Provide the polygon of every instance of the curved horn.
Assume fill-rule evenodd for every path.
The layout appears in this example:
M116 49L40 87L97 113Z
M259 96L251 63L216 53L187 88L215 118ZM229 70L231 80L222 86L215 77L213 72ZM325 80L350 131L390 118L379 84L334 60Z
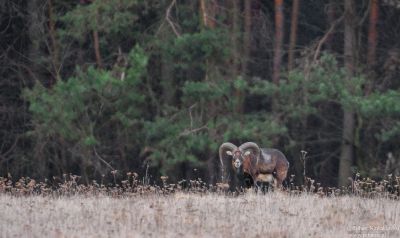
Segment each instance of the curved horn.
M256 143L252 142L246 142L239 146L239 151L240 149L242 153L243 153L248 150L251 150L252 151L254 155L258 157L260 154L260 149L258 145Z
M222 144L219 148L219 157L221 165L223 166L223 159L225 155L227 152L228 151L232 152L237 149L237 146L229 142L226 142Z

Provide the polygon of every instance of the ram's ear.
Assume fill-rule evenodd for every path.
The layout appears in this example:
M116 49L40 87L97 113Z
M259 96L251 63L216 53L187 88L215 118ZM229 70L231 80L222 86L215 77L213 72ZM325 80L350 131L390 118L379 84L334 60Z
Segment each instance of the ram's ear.
M243 154L246 156L250 155L252 153L250 152L252 151L248 150Z
M227 155L232 156L233 155L232 151L228 150L226 152Z

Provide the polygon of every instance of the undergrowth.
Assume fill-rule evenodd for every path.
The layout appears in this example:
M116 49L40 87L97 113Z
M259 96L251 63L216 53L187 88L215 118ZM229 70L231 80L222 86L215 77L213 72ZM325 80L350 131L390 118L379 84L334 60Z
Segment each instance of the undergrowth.
M168 176L160 176L161 183L157 184L150 184L147 179L141 179L136 172L129 172L124 175L122 180L116 181L109 183L94 180L89 183L81 183L81 176L70 174L63 174L62 179L56 178L37 181L28 177L23 177L15 181L10 174L6 177L0 177L0 194L5 194L15 196L40 195L43 196L71 196L75 195L92 196L96 196L101 195L115 197L123 197L160 194L161 195L166 195L178 192L197 194L220 194L237 196L254 190L252 189L237 189L233 192L228 190L229 186L226 183L208 184L200 178L193 180L182 180L177 183L168 183ZM314 194L322 197L326 197L347 195L374 198L386 198L400 200L400 176L395 176L391 174L387 175L384 179L377 181L370 178L363 178L357 173L350 181L350 185L346 187L329 187L323 186L310 177L305 177L303 186L295 185L295 175L288 176L286 184L281 190L289 195L310 194ZM117 171L111 171L114 177Z

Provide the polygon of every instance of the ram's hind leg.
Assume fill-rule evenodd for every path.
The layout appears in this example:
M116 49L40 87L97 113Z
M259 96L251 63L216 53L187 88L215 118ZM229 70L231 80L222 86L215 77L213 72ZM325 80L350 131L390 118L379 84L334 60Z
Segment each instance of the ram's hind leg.
M286 179L288 170L286 169L280 171L276 171L275 179L274 183L274 187L280 189L282 189L283 184L282 186L284 180Z

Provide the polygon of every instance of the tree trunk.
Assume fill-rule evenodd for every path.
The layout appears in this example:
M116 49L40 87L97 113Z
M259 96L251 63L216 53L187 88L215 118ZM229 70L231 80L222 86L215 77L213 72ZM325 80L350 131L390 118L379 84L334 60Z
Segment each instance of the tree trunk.
M206 27L208 27L212 29L215 28L216 24L215 18L217 7L217 3L214 1L216 0L200 0L200 14L203 26ZM211 4L209 3L212 2Z
M231 79L236 80L239 76L243 76L243 71L242 73L241 67L242 63L240 55L240 48L241 50L239 38L241 31L240 32L239 15L239 4L238 0L232 0L231 3L231 22L230 20L231 28L231 38L232 60L232 64L230 65L231 71ZM235 89L235 97L236 103L235 110L238 115L241 115L243 111L244 96L241 89Z
M231 73L232 79L235 79L240 73L239 74L240 68L239 49L239 43L238 41L240 32L239 28L238 17L239 13L238 8L238 0L232 0L231 3L231 22L230 20L231 26L231 38L232 54L232 58Z
M365 95L369 95L371 92L373 87L374 73L374 68L376 64L376 50L378 34L377 31L377 24L379 15L379 11L378 0L369 0L371 1L370 5L371 5L370 9L369 22L368 40L367 61L367 65L370 72L365 88Z
M293 68L294 60L294 50L296 46L297 38L298 15L299 11L299 6L300 0L294 0L293 2L292 11L291 22L290 41L289 46L288 65L288 69L290 72Z
M94 48L95 53L96 61L97 66L100 68L102 67L102 59L100 51L100 47L99 40L98 31L96 30L93 31Z
M375 65L376 57L377 36L377 31L378 11L378 0L371 0L371 4L369 20L368 44L367 63L369 67L370 68L374 66Z
M341 150L339 170L339 175L338 186L345 186L349 184L348 178L352 175L351 167L353 163L354 148L355 118L355 114L353 110L344 108L343 125L343 129ZM345 67L347 71L348 81L354 76L355 69L354 71L356 56L356 17L354 0L345 0L344 27L344 61ZM351 83L348 84L351 86Z
M332 26L334 23L336 19L336 5L335 0L330 0L329 5L328 3L327 14L328 28ZM333 51L333 41L335 33L334 31L328 34L326 41L326 49L330 50L328 51Z
M51 85L55 83L55 81L60 79L60 73L59 52L59 47L58 42L56 38L56 33L55 24L54 13L53 0L48 0L49 30L50 37L51 41L51 54L52 64L54 72L55 77L54 75L55 80L51 84Z
M30 68L31 72L31 76L35 79L39 79L43 83L45 79L43 70L42 66L37 63L39 58L40 60L43 56L43 52L41 50L41 46L44 41L44 27L46 23L44 16L43 8L39 7L45 5L45 0L32 0L27 2L28 23L28 37L30 41L28 52L29 66L26 68ZM39 174L45 177L48 175L48 171L47 167L48 159L43 154L43 145L45 142L41 140L37 140L35 144L33 156L35 160L37 174ZM45 82L44 85L49 86L51 82Z
M93 39L94 49L95 53L96 63L99 68L102 68L102 59L101 55L100 46L99 38L98 29L94 29L92 33L93 35ZM96 19L98 13L96 11Z
M215 184L217 180L215 175L219 173L216 171L215 170L215 165L214 161L217 160L212 156L210 155L207 161L208 176L208 180L207 183L210 184ZM215 156L215 153L211 153L214 154Z
M43 6L45 0L32 0L28 2L27 6L28 18L28 34L30 42L28 54L31 65L28 67L31 68L35 78L43 78L38 76L42 73L42 68L36 63L38 58L39 60L43 55L40 49L44 41L44 27L46 19L45 20L43 9L39 6Z
M213 0L210 7L210 0L200 0L199 11L200 9L200 16L202 24L203 29L214 29L216 26L215 18L216 16L217 3ZM208 173L207 172L208 177L206 182L213 185L216 180L215 175L216 165L214 156L209 155L207 161L206 161ZM206 59L205 66L206 68L204 78L204 82L209 78L208 76L210 69L213 66ZM212 104L206 109L208 112L208 116L213 117L214 107L215 107L214 103L210 103ZM202 109L208 105L199 105ZM207 120L206 118L201 118L203 122Z
M207 0L200 0L200 14L202 25L206 27L207 25L208 27L207 18L208 20L206 7L206 3L205 1Z
M248 69L248 63L250 60L251 47L252 21L252 17L251 0L245 0L244 3L244 25L243 46L243 54L244 60L242 63L242 73L246 76L249 74Z
M283 36L284 32L284 25L283 4L283 0L275 0L275 40L274 49L273 70L273 82L277 85L279 84L280 74L282 55Z
M162 102L166 105L175 105L174 100L174 98L176 90L176 86L174 82L174 80L173 65L169 62L172 62L172 59L166 54L162 55L161 56L161 82L163 92L162 95Z

